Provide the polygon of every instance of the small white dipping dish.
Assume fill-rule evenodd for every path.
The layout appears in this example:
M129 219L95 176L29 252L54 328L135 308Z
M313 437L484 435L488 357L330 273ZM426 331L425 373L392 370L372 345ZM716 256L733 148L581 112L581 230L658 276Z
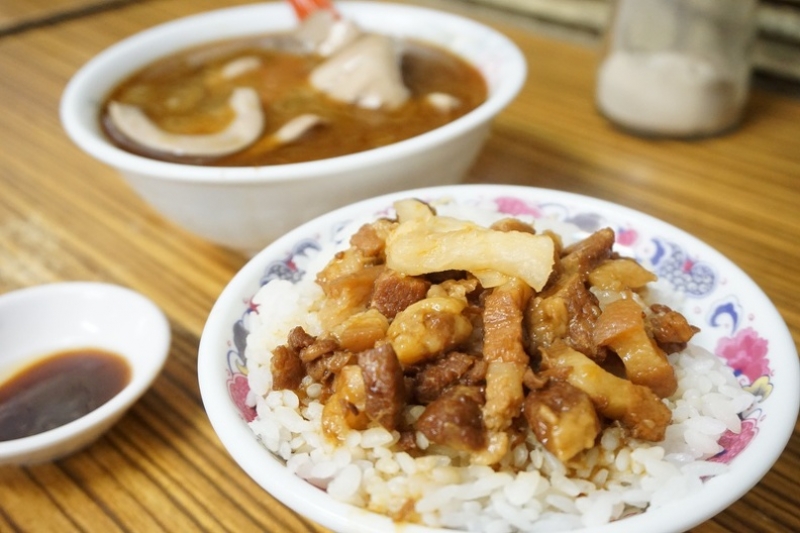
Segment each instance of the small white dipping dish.
M87 154L119 171L132 189L171 222L210 241L252 255L289 230L314 217L357 200L404 189L458 183L471 167L490 131L491 121L515 98L525 82L527 70L525 58L512 41L494 29L464 17L441 11L399 4L337 1L337 10L369 31L435 44L467 60L479 70L488 84L487 101L458 119L426 133L393 144L353 154L308 162L254 167L217 167L163 162L126 152L112 144L102 131L99 119L102 105L110 91L135 72L158 59L197 45L226 39L283 31L296 26L298 22L288 2L259 3L212 11L171 21L131 36L101 52L78 71L66 87L61 102L60 117L68 136Z
M169 351L171 336L168 320L155 304L140 294L120 286L96 282L61 282L17 290L0 296L0 383L4 383L29 365L47 356L69 350L84 348L100 349L123 357L130 366L130 379L127 385L106 403L76 420L45 432L22 438L0 441L0 464L31 464L57 459L75 452L91 443L111 427L148 388L162 369Z

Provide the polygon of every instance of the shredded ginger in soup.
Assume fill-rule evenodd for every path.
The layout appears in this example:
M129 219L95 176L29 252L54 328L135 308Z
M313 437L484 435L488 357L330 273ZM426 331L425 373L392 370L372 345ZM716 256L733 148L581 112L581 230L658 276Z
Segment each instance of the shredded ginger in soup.
M480 105L487 97L487 84L477 69L453 53L433 45L366 32L348 20L331 18L329 12L312 15L292 31L213 43L168 56L144 68L113 90L104 104L101 120L103 129L114 144L127 151L159 160L215 166L257 166L305 162L360 152L411 138L453 121Z

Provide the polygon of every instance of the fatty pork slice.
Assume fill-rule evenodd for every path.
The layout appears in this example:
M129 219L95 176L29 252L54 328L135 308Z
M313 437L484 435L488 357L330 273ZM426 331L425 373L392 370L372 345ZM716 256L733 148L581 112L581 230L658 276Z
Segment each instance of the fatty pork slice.
M487 444L487 437L482 416L483 396L478 387L458 385L446 390L442 395L427 406L416 423L416 429L420 432L431 442L465 452L477 452L483 450Z
M372 348L385 337L390 322L385 316L375 309L369 309L350 316L332 330L332 334L342 349L354 352L358 352Z
M375 281L370 303L370 307L378 311L389 319L393 319L397 314L405 309L410 305L425 298L431 283L423 278L408 276L386 268Z
M333 393L324 404L321 419L321 424L323 432L327 437L341 441L345 439L351 429L360 430L366 429L370 420L366 413L366 388L364 378L360 367L356 365L345 365L335 377Z
M405 382L402 367L390 343L383 343L369 350L358 353L358 365L361 369L365 388L365 413L371 420L375 420L388 430L398 429L406 397Z
M690 325L685 317L680 313L662 304L655 304L650 306L651 313L646 317L646 324L650 333L661 348L667 353L675 353L684 350L687 344L696 333L700 331L696 326Z
M472 332L472 322L462 313L468 304L464 299L447 296L427 297L411 305L395 316L387 331L387 337L402 365L414 365L429 359L433 359L442 354L454 349L469 338Z
M592 448L601 429L601 425L590 397L586 393L564 381L552 379L543 387L532 391L526 396L523 412L534 434L541 443L562 462L567 462L582 451Z
M530 361L523 344L523 310L532 294L532 289L517 277L498 287L486 296L483 316L484 336L483 355L488 364L486 378L486 403L484 407L484 417L487 428L491 431L502 431L509 427L513 418L519 415L523 399L523 377Z
M368 265L352 272L346 273L334 278L326 279L324 283L320 283L326 296L322 301L318 314L324 330L329 331L333 330L351 317L366 310L372 292L373 284L384 268L382 265Z
M287 343L290 348L298 353L301 360L307 364L319 358L330 354L339 349L339 346L335 339L324 337L316 337L307 333L301 326L297 326L290 331L287 339Z
M576 350L600 362L604 359L605 351L598 348L593 338L594 325L601 313L597 298L586 287L581 275L577 273L564 274L556 283L532 299L527 314L527 321L532 352L549 347L561 339Z
M454 271L466 271L478 279L483 288L493 288L501 285L511 278L520 278L535 290L541 290L547 282L553 270L556 244L549 235L535 235L525 231L501 231L487 228L473 222L445 216L437 216L429 206L416 200L395 201L399 224L386 238L386 264L388 268L410 275L423 275Z
M632 299L621 299L607 304L596 324L594 332L594 340L598 345L609 346L623 361L627 377L631 382L649 387L659 396L663 398L673 395L677 388L677 380L673 369L664 352L648 334L645 328L644 309Z
M587 394L600 414L612 420L617 420L630 431L634 438L655 442L662 441L671 418L671 411L649 387L635 384L625 379L612 375L586 356L563 343L558 343L543 351L542 369L547 374L566 381Z
M287 389L296 391L307 373L307 363L311 362L334 350L338 347L324 340L319 340L315 337L307 333L299 326L292 329L288 335L286 344L277 347L273 350L270 365L273 383L272 388L277 391Z
M602 228L582 240L568 246L563 249L561 258L559 262L561 270L564 274L577 273L585 280L589 273L604 261L612 256L612 250L615 239L615 234L611 228Z
M340 372L342 368L350 364L353 357L353 353L341 349L338 343L334 338L322 336L318 337L308 334L302 327L298 326L291 330L287 338L287 344L275 349L271 362L271 369L273 377L273 390L288 389L297 390L306 374L323 385L323 397L327 397L331 392L335 375Z
M483 318L484 336L483 354L486 367L485 403L483 407L483 418L487 431L488 445L472 458L476 464L492 465L500 461L509 449L509 437L506 431L511 425L514 419L520 415L524 399L523 378L528 368L529 358L523 346L523 311L534 290L519 278L510 278L507 282L493 289L485 298Z
M330 297L327 287L334 280L357 273L366 267L383 264L385 257L385 240L387 235L396 224L386 219L380 219L374 222L362 225L350 238L348 248L337 253L317 275L316 280L328 297Z
M645 268L634 259L630 258L617 257L605 260L601 263L588 274L589 284L594 288L606 291L622 292L628 290L636 291L642 289L649 283L657 280L657 276Z
M461 378L469 376L470 372L475 366L477 361L477 357L456 351L453 351L426 365L414 376L414 395L417 402L423 405L429 404L443 394L448 387L458 383Z
M386 236L395 223L385 219L380 219L372 223L363 225L350 239L350 246L345 250L338 252L316 276L316 281L325 294L318 315L324 329L330 331L354 314L365 311L369 303L375 281L384 269Z
M273 350L270 362L270 368L273 382L272 386L273 390L284 390L286 389L296 391L299 387L303 378L306 374L305 368L299 354L286 345L282 345L277 347Z

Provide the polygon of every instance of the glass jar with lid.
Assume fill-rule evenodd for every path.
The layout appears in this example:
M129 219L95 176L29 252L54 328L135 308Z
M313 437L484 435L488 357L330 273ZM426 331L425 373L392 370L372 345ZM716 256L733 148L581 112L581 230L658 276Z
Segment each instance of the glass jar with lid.
M757 0L617 0L606 38L604 54L597 73L596 100L599 111L612 122L625 129L643 135L673 137L703 137L726 131L740 122L749 90Z

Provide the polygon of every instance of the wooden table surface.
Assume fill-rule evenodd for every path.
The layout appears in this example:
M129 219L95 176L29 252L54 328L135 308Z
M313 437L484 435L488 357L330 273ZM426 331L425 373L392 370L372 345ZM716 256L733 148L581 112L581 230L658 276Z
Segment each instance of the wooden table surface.
M85 450L57 462L27 467L0 466L0 531L272 531L324 531L280 505L246 476L222 448L206 417L198 390L196 366L199 338L212 303L246 258L182 232L142 203L113 171L81 152L65 136L58 119L59 97L67 81L84 62L116 41L152 25L181 16L236 3L219 0L126 2L0 37L0 292L63 280L97 280L128 286L154 300L170 318L173 340L169 360L155 384L111 431ZM496 120L491 138L466 181L523 184L582 193L641 210L695 234L740 265L768 294L786 321L796 344L800 343L800 143L800 89L754 88L744 125L726 136L697 142L651 141L629 136L614 129L596 113L593 104L594 49L557 40L520 21L449 0L420 0L413 2L464 12L493 25L519 44L530 65L529 79L517 100ZM792 440L775 466L757 486L723 513L692 530L698 533L800 531L800 432L796 425Z
M0 7L0 36L23 32L32 28L72 18L81 17L99 11L117 7L136 0L4 0Z

